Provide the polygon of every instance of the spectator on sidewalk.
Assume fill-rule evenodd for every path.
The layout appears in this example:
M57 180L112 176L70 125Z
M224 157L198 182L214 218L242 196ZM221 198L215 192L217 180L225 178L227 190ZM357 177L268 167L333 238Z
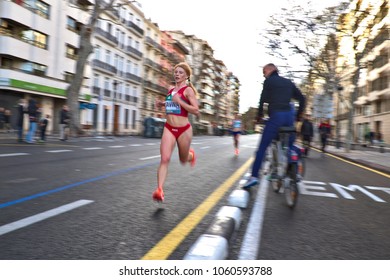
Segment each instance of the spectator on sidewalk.
M11 132L12 127L11 126L11 111L8 109L6 109L4 113L4 128L7 133Z
M17 126L18 142L22 142L23 140L24 122L24 117L25 113L27 113L26 105L26 101L24 99L20 99L18 104L17 107Z
M0 107L0 131L3 131L4 127L5 119L5 111L4 107Z
M32 98L30 98L28 102L28 107L27 111L29 116L29 130L26 137L26 142L31 144L35 142L35 140L34 139L37 127L37 123L39 118L39 109L36 101Z
M305 156L308 156L311 143L314 133L313 123L311 122L310 118L310 114L306 114L302 123L300 130L300 134L302 139L303 145L305 149Z
M327 143L327 141L331 134L331 128L330 124L329 119L322 119L322 121L320 124L318 128L320 136L322 147L321 149L324 154Z
M46 140L46 131L49 121L50 116L47 114L46 113L45 117L40 120L40 142L45 142Z
M61 141L65 141L68 139L70 120L69 108L67 105L63 105L63 107L60 113L60 139Z

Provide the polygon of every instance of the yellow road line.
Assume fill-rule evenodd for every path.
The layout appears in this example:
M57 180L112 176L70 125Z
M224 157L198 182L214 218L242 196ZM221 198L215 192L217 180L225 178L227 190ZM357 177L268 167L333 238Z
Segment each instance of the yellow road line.
M253 160L253 158L251 158L243 165L230 177L222 184L207 198L162 239L147 253L140 260L166 260L179 245L201 221L208 213L219 201L223 196L242 175L249 167Z
M334 154L329 153L325 153L328 155L339 160L356 166L367 170L378 174L388 178L390 178L390 174L385 173L374 169L358 163L356 163L352 161L341 157ZM321 153L321 152L319 149L313 148L315 150Z

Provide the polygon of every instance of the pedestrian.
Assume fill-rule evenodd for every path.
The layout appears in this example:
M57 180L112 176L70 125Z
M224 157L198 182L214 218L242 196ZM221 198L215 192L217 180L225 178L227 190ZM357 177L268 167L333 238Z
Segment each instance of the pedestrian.
M325 153L325 151L328 139L330 137L331 133L331 128L329 119L322 119L320 124L318 128L320 136L321 142L321 149L322 153Z
M11 110L7 109L6 109L4 113L4 121L5 129L7 133L11 132L12 127L11 124Z
M26 100L24 99L20 99L18 104L17 107L17 128L18 142L23 142L24 123L24 116L27 112Z
M240 135L242 132L242 122L238 113L237 113L233 116L235 116L234 120L232 122L232 133L234 142L234 146L235 152L234 150L235 155L238 155L239 153L239 139Z
M163 189L167 176L169 163L174 149L177 144L180 162L183 164L190 163L192 167L195 165L196 157L194 150L190 147L193 134L193 130L188 118L189 113L199 116L199 110L197 96L197 92L190 80L191 73L191 69L187 63L181 62L174 67L174 74L175 86L170 88L167 94L165 101L156 100L156 106L160 108L165 105L166 120L161 141L160 148L161 158L157 173L157 187L152 196L155 201L164 201L164 193Z
M69 133L70 117L69 108L67 105L63 105L63 107L60 113L60 140L62 141L66 141L68 138Z
M4 107L0 107L0 131L3 131L5 122L5 109Z
M259 104L257 119L257 123L263 123L263 107L264 103L268 103L268 112L269 118L266 122L253 165L252 164L251 176L244 185L243 188L247 189L258 184L259 180L259 174L266 151L272 140L276 138L278 134L279 127L284 126L293 126L295 118L299 119L305 107L305 98L301 92L292 81L279 75L277 67L271 63L263 66L263 74L265 78ZM292 99L299 101L299 108L296 116L291 104ZM295 139L295 135L291 135L289 143L291 147Z
M35 140L34 139L37 127L37 123L39 119L39 109L36 101L32 98L30 98L28 102L28 106L27 110L29 118L29 128L28 132L26 136L26 142L31 144L35 142Z
M301 125L300 132L301 137L305 150L304 152L305 156L308 156L311 143L312 139L314 135L314 128L313 124L310 119L311 118L310 114L306 114L303 121Z
M45 142L46 140L46 132L49 121L50 115L46 114L45 117L40 120L40 142Z

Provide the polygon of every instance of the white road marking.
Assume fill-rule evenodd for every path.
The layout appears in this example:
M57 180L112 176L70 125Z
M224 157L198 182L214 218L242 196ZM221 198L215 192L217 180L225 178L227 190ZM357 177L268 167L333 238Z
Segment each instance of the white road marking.
M122 148L126 146L122 146L118 145L119 146L109 146L109 148Z
M90 147L86 148L82 148L85 150L99 150L104 148L101 147Z
M1 226L0 227L0 236L5 234L33 224L41 221L58 215L72 210L79 207L86 205L93 202L94 201L88 200L80 200L58 207L26 218Z
M44 152L53 153L58 153L67 152L71 152L74 150L48 150L50 151L46 151Z
M260 246L261 240L260 241L265 212L265 208L268 189L269 184L266 176L261 176L262 178L260 182L259 188L251 213L250 219L244 236L239 255L238 260L256 260ZM265 165L265 170L268 170L269 166L269 161Z
M8 157L17 156L32 155L28 153L10 153L8 154L0 154L0 157Z
M140 144L132 144L128 146L134 147L138 147L143 145Z
M160 158L160 155L156 155L158 156L144 157L146 158L140 158L140 160L147 160L156 158Z
M212 147L210 146L205 146L203 147L199 148L201 149L208 149Z

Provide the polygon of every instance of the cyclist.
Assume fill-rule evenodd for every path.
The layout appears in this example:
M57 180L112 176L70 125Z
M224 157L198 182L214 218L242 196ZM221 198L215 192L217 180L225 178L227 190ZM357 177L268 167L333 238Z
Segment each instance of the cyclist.
M259 174L266 150L272 141L278 134L279 127L284 126L293 126L295 117L290 104L291 100L294 99L299 101L299 106L297 114L298 119L301 115L305 106L305 98L301 92L292 81L283 77L279 76L277 67L274 64L270 63L263 67L263 74L265 78L259 104L257 119L258 124L263 122L263 107L264 103L268 103L268 111L269 119L265 125L259 147L256 153L255 161L252 166L251 176L248 181L244 184L243 188L247 189L258 184L259 180ZM290 139L290 145L293 144L295 136L291 136Z

